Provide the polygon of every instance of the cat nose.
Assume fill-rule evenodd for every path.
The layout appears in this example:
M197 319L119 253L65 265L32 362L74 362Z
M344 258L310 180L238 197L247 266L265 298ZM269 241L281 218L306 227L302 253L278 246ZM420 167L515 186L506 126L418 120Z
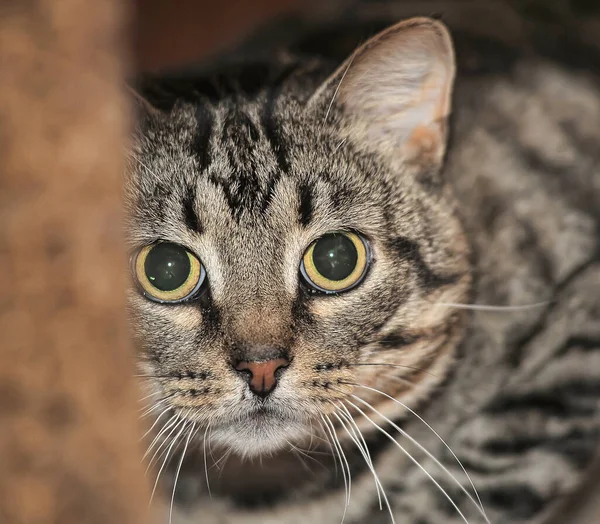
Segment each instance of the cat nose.
M268 360L256 361L239 361L233 366L248 382L249 387L252 392L259 397L264 398L271 393L277 384L278 379L285 368L289 366L290 360L283 357Z

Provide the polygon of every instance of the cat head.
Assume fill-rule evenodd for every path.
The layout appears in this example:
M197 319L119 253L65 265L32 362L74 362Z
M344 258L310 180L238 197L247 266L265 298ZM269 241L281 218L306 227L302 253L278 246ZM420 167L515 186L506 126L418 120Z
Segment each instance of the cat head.
M392 408L386 397L367 388L376 389L412 404L428 396L447 372L465 319L445 303L465 301L470 287L468 249L442 169L455 66L451 39L441 22L415 18L390 28L364 44L332 75L316 85L319 67L309 62L285 64L283 75L251 96L235 91L211 101L196 92L164 111L142 104L126 187L133 280L130 299L140 370L155 405L154 415L173 414L204 433L209 427L212 445L221 445L245 456L272 452L309 436L337 407L358 404L357 397L391 415Z

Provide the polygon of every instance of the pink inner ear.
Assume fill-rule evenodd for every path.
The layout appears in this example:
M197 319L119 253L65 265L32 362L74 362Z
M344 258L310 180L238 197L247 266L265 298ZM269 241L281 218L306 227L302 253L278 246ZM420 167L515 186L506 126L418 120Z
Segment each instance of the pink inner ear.
M437 149L443 150L445 140L442 123L448 115L455 67L452 45L448 32L441 23L426 19L417 19L401 23L376 36L357 52L340 87L339 98L353 116L367 127L369 138L387 148L403 147L404 155L412 156L421 150L432 152Z

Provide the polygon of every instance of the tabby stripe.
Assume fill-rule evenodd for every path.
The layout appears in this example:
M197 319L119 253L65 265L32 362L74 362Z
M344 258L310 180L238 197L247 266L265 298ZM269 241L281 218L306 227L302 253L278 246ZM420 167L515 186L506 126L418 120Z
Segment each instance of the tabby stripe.
M229 164L234 174L233 178L229 180L222 180L220 184L224 192L229 205L232 216L235 220L239 221L243 212L255 205L261 196L262 190L256 168L256 164L253 160L252 155L260 136L259 130L252 120L249 115L239 109L233 109L225 119L222 131L222 140L225 145Z
M200 347L207 337L211 337L215 338L224 336L221 326L221 316L220 311L213 299L210 284L208 284L205 290L194 301L194 302L200 310L202 314L202 320L203 330L198 330L195 335L198 347Z
M233 194L231 190L231 185L228 180L220 177L217 174L211 173L208 177L209 182L215 186L220 187L223 192L229 208L231 215L235 218L239 218L239 214L242 210L241 206L237 199L237 194Z
M576 166L569 165L565 166L559 165L544 157L542 152L529 148L525 148L515 140L510 141L512 149L519 158L520 162L530 170L540 174L546 180L560 199L564 199L572 207L597 218L600 216L596 194L592 191L583 182L573 183L574 175L580 180L576 175L579 171ZM585 154L584 152L579 152L581 162ZM580 150L577 143L573 140L575 147ZM568 134L569 138L573 139L572 135Z
M579 160L578 165L558 163L545 155L544 149L524 146L519 140L515 138L513 130L514 122L499 110L488 109L494 116L495 124L491 130L498 141L508 147L520 165L535 173L539 178L543 178L543 182L552 194L561 200L565 200L569 206L582 211L597 218L599 217L597 197L594 192L589 190L588 183L589 177L586 169L585 173L581 173L581 166L593 161L596 155L583 149L583 141L577 138L577 128L566 123L558 124L577 150ZM531 252L538 252L532 248Z
M410 345L418 341L421 337L404 331L400 329L391 332L384 335L379 339L378 344L384 349L396 349L403 346Z
M248 114L238 109L228 115L225 121L222 132L222 138L224 141L231 140L235 142L244 142L250 147L259 140L260 134L258 129Z
M563 291L581 275L594 265L598 263L600 258L600 249L598 247L592 257L573 270L566 278L556 285L553 300L540 317L538 321L529 333L513 342L510 346L506 361L514 368L519 367L525 354L523 348L528 345L545 331L548 319L561 302L557 299Z
M270 205L273 199L275 192L276 187L279 182L281 178L281 173L277 172L270 175L266 185L266 191L263 198L262 202L261 207L262 212L264 213Z
M396 253L399 258L409 260L412 264L423 286L427 290L432 291L440 287L455 283L461 277L458 275L439 275L432 270L426 263L422 257L417 243L414 241L405 237L398 237L388 241L389 248Z
M283 87L283 79L291 75L298 65L294 64L285 69L274 83L273 87L267 92L263 111L261 117L261 124L265 132L265 135L275 156L280 171L284 173L289 173L290 169L290 164L288 158L288 153L285 146L285 142L280 124L275 116L275 105Z
M484 476L496 473L498 471L503 471L507 469L507 467L503 465L490 467L490 464L480 457L469 456L469 455L463 452L459 456L461 462L467 471L471 474Z
M521 483L496 486L486 488L483 486L479 486L479 494L484 506L489 509L496 508L503 512L509 512L512 517L516 519L528 519L534 516L544 508L546 502L545 498L533 490L531 486Z
M406 301L406 296L396 291L392 296L388 296L386 302L381 304L379 311L379 319L373 319L373 324L362 326L362 328L359 335L355 335L355 338L357 345L362 346L376 342L381 332L387 328L389 323L394 317L397 311Z
M195 208L196 200L196 188L190 184L186 189L186 191L183 197L182 208L184 220L186 225L190 230L201 234L204 230L200 224Z
M211 140L210 142L214 119L211 110L205 104L199 104L196 110L196 119L197 125L195 138L192 143L192 154L196 159L198 163L198 169L200 173L205 172L208 168L212 161Z
M544 450L560 456L579 469L589 463L594 453L595 444L599 433L598 429L586 431L576 428L567 434L549 438L546 434L537 436L531 435L518 435L505 440L493 440L485 443L482 448L486 453L497 456L523 455L532 450Z
M582 350L585 352L594 351L600 351L600 338L590 338L583 336L578 335L569 337L557 352L557 356L562 356L566 355L569 351L573 349Z
M535 268L536 272L547 288L552 288L555 282L554 275L554 266L552 261L540 243L539 236L534 227L529 221L522 220L518 220L519 225L523 228L525 238L519 241L516 247L519 252L526 253L529 257L534 259L536 264Z
M151 206L156 215L159 220L165 220L167 209L167 202L169 202L172 196L173 192L172 188L169 187L159 181L157 181L152 191L152 195L148 197L149 206Z
M562 386L558 386L550 391L526 393L518 397L504 397L490 404L485 411L491 414L505 414L510 411L536 411L547 416L565 418L593 414L595 410L593 406L588 406L578 401L577 396L600 395L600 382L593 381L586 383L579 383L575 382Z
M314 325L315 321L314 316L309 307L309 303L311 296L308 290L303 286L297 286L297 294L292 305L292 315L295 320L292 326L292 332L294 337L301 325L304 327Z
M575 468L579 470L586 469L593 460L596 454L596 445L600 436L600 430L596 429L584 433L580 432L574 432L568 440L562 439L556 439L545 443L544 447L550 451L560 456Z
M303 227L307 227L310 223L312 219L313 213L313 196L312 189L305 180L300 184L298 189L299 193L299 222Z

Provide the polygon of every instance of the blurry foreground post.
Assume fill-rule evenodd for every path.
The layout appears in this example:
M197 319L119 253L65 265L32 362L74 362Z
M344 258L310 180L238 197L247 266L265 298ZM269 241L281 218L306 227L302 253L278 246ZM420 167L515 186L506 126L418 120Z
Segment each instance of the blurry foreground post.
M0 522L6 524L129 524L147 522L147 495L140 460L132 352L128 342L124 301L126 272L120 227L120 188L126 132L125 110L121 93L123 0L0 0Z

